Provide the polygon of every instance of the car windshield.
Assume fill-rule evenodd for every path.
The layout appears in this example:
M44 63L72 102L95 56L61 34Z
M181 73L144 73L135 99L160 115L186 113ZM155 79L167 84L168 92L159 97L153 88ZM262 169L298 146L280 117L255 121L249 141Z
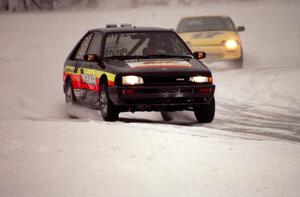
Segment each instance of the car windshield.
M191 53L187 47L175 32L145 32L121 33L117 33L111 33L107 34L105 43L104 52L104 57L107 58L119 57L122 58L146 58L153 57L151 58L160 57L186 57L191 56Z
M233 31L235 30L233 22L228 18L224 17L200 17L198 18L191 18L183 19L180 23L177 30L178 33L191 32L210 31Z

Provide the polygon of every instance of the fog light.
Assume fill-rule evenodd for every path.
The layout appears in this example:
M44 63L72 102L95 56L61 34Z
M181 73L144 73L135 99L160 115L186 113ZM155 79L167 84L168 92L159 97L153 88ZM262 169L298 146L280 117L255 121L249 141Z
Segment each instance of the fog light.
M123 89L123 94L134 94L135 92L135 90L133 89Z
M199 92L202 93L210 93L211 92L211 88L199 88Z

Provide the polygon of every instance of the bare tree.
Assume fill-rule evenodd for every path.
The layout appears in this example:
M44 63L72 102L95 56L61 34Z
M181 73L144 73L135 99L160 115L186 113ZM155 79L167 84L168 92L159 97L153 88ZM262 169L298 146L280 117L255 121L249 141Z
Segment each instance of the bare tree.
M96 0L89 0L86 2L86 6L92 8L97 6L98 5L98 1Z
M178 4L189 5L194 1L192 0L178 0Z
M1 1L0 2L0 11L7 10L9 9L8 4L8 0L3 0Z
M37 8L41 10L55 9L54 8L54 2L57 0L31 0L32 4Z

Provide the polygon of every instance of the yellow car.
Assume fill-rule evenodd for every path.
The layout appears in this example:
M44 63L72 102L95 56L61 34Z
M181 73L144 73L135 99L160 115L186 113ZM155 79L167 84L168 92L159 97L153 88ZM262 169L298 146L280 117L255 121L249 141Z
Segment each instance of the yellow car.
M234 63L234 65L238 67L242 67L243 61L243 53L241 40L238 33L245 30L245 26L240 26L236 27L234 23L230 17L226 16L200 16L198 17L190 17L182 18L177 27L177 32L190 48L193 52L198 51L202 51L206 52L206 59L209 61L220 61L229 60Z

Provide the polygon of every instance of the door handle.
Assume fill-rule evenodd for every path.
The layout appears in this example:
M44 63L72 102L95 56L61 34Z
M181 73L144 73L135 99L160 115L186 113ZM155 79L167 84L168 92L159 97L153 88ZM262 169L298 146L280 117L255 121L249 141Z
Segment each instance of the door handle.
M74 73L77 73L78 71L79 66L80 65L76 64L75 65Z

